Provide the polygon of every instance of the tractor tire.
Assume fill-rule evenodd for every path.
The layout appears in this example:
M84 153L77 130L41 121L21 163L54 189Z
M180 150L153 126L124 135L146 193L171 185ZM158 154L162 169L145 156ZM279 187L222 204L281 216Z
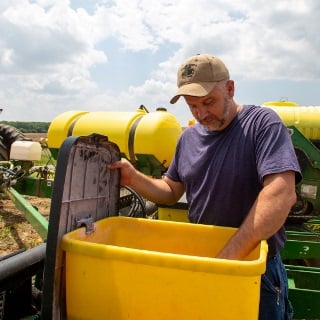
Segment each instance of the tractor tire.
M10 149L13 142L18 141L29 141L32 139L27 138L21 131L14 127L9 125L1 124L0 125L0 161L8 161L10 158Z

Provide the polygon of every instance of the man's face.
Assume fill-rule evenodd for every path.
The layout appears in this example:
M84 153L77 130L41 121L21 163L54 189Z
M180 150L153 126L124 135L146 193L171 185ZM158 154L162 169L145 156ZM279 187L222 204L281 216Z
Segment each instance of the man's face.
M217 84L209 94L203 97L184 96L185 100L189 107L192 114L199 123L204 126L205 129L209 131L220 131L227 127L230 122L230 108L234 105L233 98L234 89L234 85L233 81L228 81L227 83Z

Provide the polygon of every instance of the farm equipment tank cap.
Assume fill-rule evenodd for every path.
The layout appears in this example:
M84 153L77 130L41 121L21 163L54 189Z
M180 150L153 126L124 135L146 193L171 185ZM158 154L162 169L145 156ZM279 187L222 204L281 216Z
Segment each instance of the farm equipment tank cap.
M229 72L227 68L223 62L218 58L212 55L208 54L198 54L187 59L181 66L178 71L177 78L177 84L179 89L175 95L170 101L171 104L173 104L182 96L186 95L191 96L195 96L199 97L206 96L214 87L219 81L225 80L229 80Z

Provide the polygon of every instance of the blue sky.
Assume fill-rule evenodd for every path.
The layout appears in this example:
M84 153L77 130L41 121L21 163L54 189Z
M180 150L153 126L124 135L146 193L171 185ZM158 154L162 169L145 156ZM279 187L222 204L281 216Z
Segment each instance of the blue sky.
M0 0L0 107L4 109L0 120L23 121L50 121L63 112L71 110L106 111L133 111L143 103L150 111L163 106L176 116L182 125L186 125L191 116L183 100L172 106L169 101L176 90L176 74L178 66L188 57L197 53L211 53L223 59L229 68L231 76L236 82L236 99L237 103L255 104L282 99L293 101L303 106L320 106L320 65L319 61L320 39L318 32L320 22L320 0L199 0L195 1L187 0L102 0L98 1L86 0Z

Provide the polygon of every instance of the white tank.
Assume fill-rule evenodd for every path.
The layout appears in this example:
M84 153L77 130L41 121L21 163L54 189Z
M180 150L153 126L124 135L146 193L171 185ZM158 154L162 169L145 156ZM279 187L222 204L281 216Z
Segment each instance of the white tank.
M28 141L16 141L12 143L10 153L10 159L15 160L27 160L31 161L40 160L41 158L42 149L40 143L36 142Z

